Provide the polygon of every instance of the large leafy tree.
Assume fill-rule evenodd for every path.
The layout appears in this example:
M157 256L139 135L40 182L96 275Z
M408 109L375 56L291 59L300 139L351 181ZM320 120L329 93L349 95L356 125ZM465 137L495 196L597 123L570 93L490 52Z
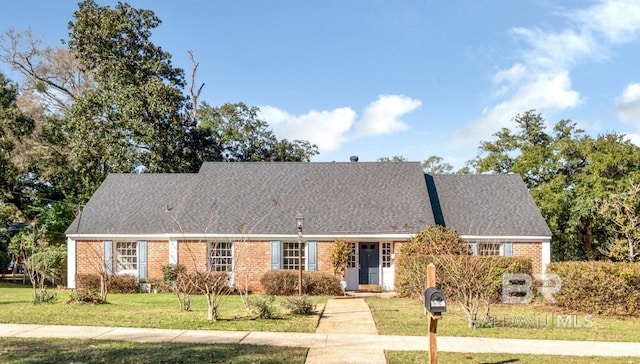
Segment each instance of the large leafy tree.
M17 84L10 82L0 72L0 224L5 227L8 222L23 219L28 205L28 200L23 193L23 185L27 171L21 168L20 144L22 139L32 134L34 127L34 121L22 113L17 106Z
M107 173L143 171L152 172L181 172L195 170L198 166L191 163L196 122L185 111L187 104L183 91L185 83L183 70L172 65L171 55L150 41L151 31L159 25L160 21L151 10L133 9L129 4L118 3L114 9L99 6L92 0L80 2L79 8L74 14L75 20L69 23L69 47L77 59L84 73L90 74L96 89L77 98L71 109L67 125L70 145L74 159L74 167L78 169L90 194L104 178Z
M514 117L515 131L505 128L494 134L495 140L482 142L479 148L479 154L471 163L477 172L514 173L521 175L553 233L552 255L555 260L594 259L599 256L599 249L607 243L606 232L611 223L598 214L597 201L615 192L621 192L629 187L629 178L640 174L640 148L625 140L622 134L610 133L593 138L587 135L570 120L561 120L548 132L542 115L532 110Z
M312 156L318 154L317 146L305 141L298 140L290 141L286 139L278 140L271 130L266 122L258 117L259 108L248 106L241 102L236 103L227 103L215 108L204 102L198 110L198 115L200 119L199 130L204 133L205 147L205 160L212 161L242 162L249 161L267 161L274 157L281 161L309 161Z

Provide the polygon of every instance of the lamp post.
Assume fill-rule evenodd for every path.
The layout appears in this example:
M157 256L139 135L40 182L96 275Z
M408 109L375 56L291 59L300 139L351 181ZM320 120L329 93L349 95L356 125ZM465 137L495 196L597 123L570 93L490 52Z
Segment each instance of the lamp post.
M298 260L298 295L302 297L302 255L303 251L302 244L302 234L304 221L304 217L301 213L297 213L295 217L297 226L298 242L299 251Z

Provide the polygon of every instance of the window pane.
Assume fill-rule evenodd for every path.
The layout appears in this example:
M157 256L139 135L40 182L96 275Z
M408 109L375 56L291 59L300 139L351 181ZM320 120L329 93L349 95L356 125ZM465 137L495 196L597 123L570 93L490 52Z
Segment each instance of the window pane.
M354 243L349 243L349 245L351 252L348 259L347 268L355 268L356 266L356 244Z
M125 271L137 271L137 242L116 242L115 260L116 262L116 272Z
M499 243L478 243L478 255L487 256L495 256L500 254L500 247Z
M209 249L209 266L212 271L227 272L231 272L233 269L233 244L230 242L211 242Z
M296 242L284 242L282 246L283 263L282 265L283 269L298 269L299 244ZM304 270L305 262L305 252L303 248L302 255L302 267Z
M383 242L382 245L382 266L385 267L391 267L391 243L387 242Z

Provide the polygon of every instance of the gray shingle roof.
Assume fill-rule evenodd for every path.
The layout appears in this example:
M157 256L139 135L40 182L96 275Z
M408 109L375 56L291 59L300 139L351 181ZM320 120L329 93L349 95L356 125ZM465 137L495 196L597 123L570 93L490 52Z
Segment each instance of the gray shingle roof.
M414 233L434 223L423 172L419 163L412 162L362 163L259 163L205 163L198 174L110 174L66 232L70 234L111 234L194 233L233 234L250 232L242 226L252 227L251 234L295 234L295 214L300 211L305 217L304 234L361 234ZM278 205L271 209L274 200Z
M436 222L457 230L462 235L491 236L551 236L551 232L525 186L519 175L440 175L426 176L427 183L432 191L434 187L438 195L431 194L431 201L434 206L434 210Z
M461 235L494 236L552 236L519 175L424 175L418 162L301 163L289 162L263 163L210 163L203 164L198 174L110 174L69 228L67 234L107 235L112 234L138 235L172 233L249 234L295 234L295 215L299 212L305 216L304 234L331 235L414 233L436 223L458 230Z

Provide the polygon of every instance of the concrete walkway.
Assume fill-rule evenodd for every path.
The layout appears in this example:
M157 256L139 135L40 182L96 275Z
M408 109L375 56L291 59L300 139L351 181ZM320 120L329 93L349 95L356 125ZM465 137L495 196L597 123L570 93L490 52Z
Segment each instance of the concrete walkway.
M124 328L75 326L0 324L0 337L37 338L54 338L120 340L140 342L170 342L214 344L221 343L281 346L286 347L306 347L310 349L307 358L307 363L385 363L384 350L407 350L428 351L428 338L424 336L404 336L378 335L368 307L363 299L354 298L328 300L316 333L287 333L232 331ZM640 357L640 343L511 339L458 337L438 337L438 350L445 352L533 354L620 357L624 356Z
M316 334L327 334L327 343L322 347L311 347L307 355L306 364L327 364L342 363L385 364L386 360L384 352L376 342L378 332L370 310L364 299L360 298L343 298L328 300L320 319Z

